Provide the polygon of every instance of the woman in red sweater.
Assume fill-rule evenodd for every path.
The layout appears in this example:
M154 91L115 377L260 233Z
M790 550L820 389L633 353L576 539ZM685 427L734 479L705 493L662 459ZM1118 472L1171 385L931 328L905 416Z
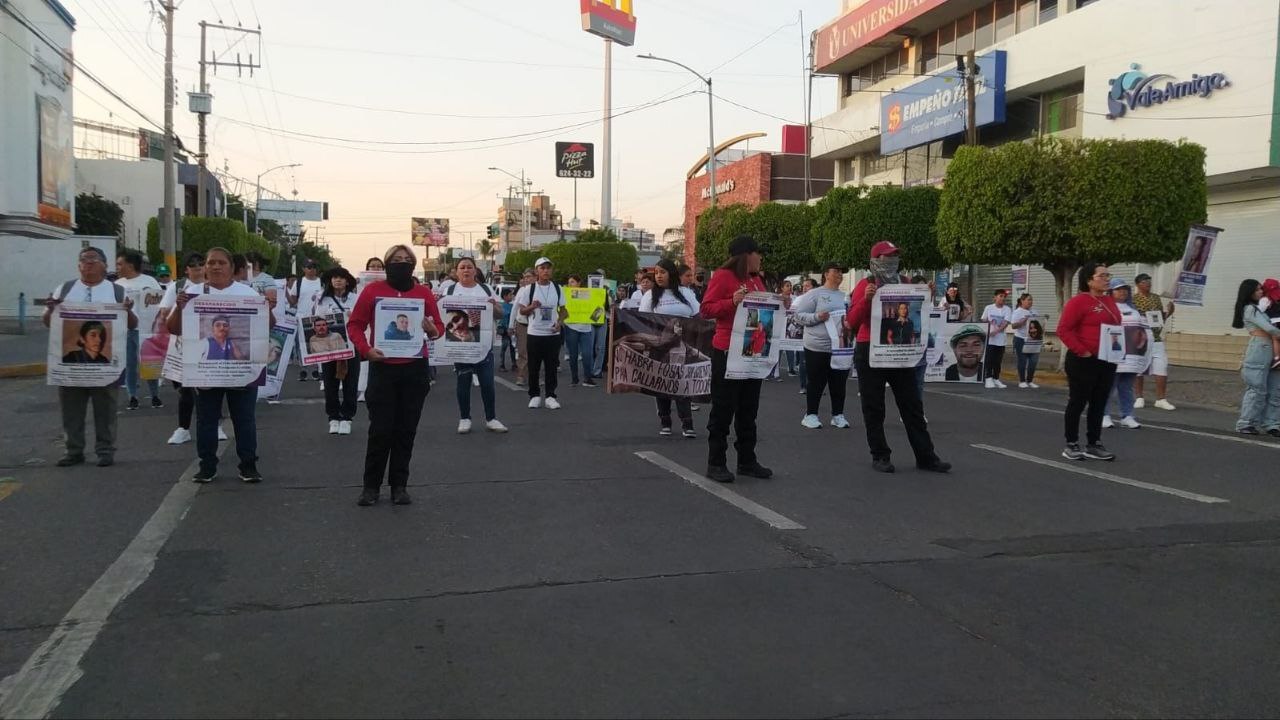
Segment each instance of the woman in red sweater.
M413 275L417 257L407 245L395 245L388 250L385 257L386 280L375 282L362 290L348 321L349 335L358 353L370 363L369 381L365 395L370 424L363 479L364 487L358 501L359 506L372 506L378 501L384 472L391 490L392 503L406 506L412 502L406 489L416 432L429 387L427 340L436 340L444 326L433 293L426 285L418 284ZM425 336L421 353L412 358L387 356L376 346L384 334L396 331L410 335L407 327L382 328L374 326L374 345L370 344L368 332L373 323L377 304L384 299L417 299L423 301L424 311L421 327Z
M1065 414L1065 435L1067 444L1062 454L1068 460L1114 460L1115 456L1101 444L1102 424L1108 398L1113 386L1117 366L1097 358L1102 325L1121 325L1122 315L1115 301L1108 293L1110 274L1106 265L1086 262L1081 268L1078 283L1080 293L1071 299L1063 309L1057 329L1058 336L1067 351L1065 367L1069 385L1069 396ZM1088 404L1087 429L1087 445L1082 451L1079 444L1079 419Z
M725 374L734 321L738 307L749 292L765 292L765 287L759 276L761 257L759 246L751 236L741 235L729 244L730 259L712 274L699 311L704 318L716 321L713 343L711 396L712 406L708 423L709 447L707 477L718 482L734 482L735 476L727 467L728 436L730 425L734 427L738 474L759 478L771 478L772 471L758 462L755 451L757 436L756 420L762 380L726 379Z

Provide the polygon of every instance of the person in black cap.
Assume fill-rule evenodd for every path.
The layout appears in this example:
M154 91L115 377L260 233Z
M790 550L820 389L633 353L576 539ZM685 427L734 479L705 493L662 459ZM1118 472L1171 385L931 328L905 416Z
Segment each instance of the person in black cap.
M735 476L727 467L728 436L731 423L734 427L738 474L763 479L772 477L772 471L758 462L755 450L757 435L756 423L762 379L729 379L725 377L734 320L738 307L749 292L765 292L765 287L759 275L761 264L760 248L752 236L740 235L729 244L729 259L713 273L700 309L703 318L717 321L713 342L711 397L712 407L708 423L709 447L707 477L718 482L727 483L735 481Z

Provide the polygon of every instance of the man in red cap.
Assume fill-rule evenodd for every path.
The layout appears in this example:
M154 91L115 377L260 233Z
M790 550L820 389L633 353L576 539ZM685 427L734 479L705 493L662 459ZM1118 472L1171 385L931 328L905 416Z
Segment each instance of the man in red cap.
M846 322L856 334L855 360L864 422L875 471L891 473L896 470L891 461L891 451L884 432L886 382L891 387L919 468L924 470L945 473L952 467L936 455L924 415L922 399L917 386L915 368L872 368L869 362L872 305L878 287L885 284L908 283L907 279L899 276L899 249L891 241L880 241L873 246L870 256L871 276L858 282L851 294L851 306L846 315Z

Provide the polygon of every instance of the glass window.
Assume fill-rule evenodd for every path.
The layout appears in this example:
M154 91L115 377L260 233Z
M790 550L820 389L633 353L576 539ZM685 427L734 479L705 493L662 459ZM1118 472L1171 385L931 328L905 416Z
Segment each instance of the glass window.
M1042 114L1041 121L1041 132L1047 134L1060 133L1081 127L1083 119L1083 84L1077 84L1071 87L1045 93L1041 100Z
M949 23L939 28L939 48L940 66L945 67L953 61L955 53L955 28L953 23Z
M1018 0L1017 17L1017 24L1016 31L1020 33L1035 27L1037 16L1037 0Z
M1015 14L1016 0L998 0L995 4L995 41L999 42L1007 39L1015 34L1016 28L1016 18Z
M869 87L875 83L876 81L874 70L874 63L871 63L860 68L858 72L860 84L860 87L864 88Z
M913 75L910 62L910 50L907 48L900 48L897 54L897 65L894 71L896 75L900 77Z
M919 55L921 67L921 73L926 73L931 72L938 67L938 37L935 31L923 36L919 39L920 48Z
M1058 9L1058 0L1040 0L1039 5L1039 24L1043 24L1057 17Z
M1097 1L1098 0L1076 0L1076 6L1075 4L1076 9L1080 9Z
M969 51L975 49L973 44L974 38L974 16L971 14L959 18L956 22L956 31L955 54L962 55Z
M975 35L974 45L976 50L981 50L994 44L994 20L993 15L994 5L988 5L978 9L975 14Z
M904 154L905 164L904 182L907 187L925 183L928 179L929 153L929 144L907 149Z

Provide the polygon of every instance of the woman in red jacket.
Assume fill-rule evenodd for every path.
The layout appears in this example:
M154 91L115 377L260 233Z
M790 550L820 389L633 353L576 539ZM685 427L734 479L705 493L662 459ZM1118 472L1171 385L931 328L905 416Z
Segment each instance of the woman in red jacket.
M713 342L711 398L712 406L708 423L709 445L707 477L718 482L734 482L735 476L727 467L728 436L730 425L734 427L738 474L759 478L771 478L772 471L758 462L755 451L757 436L756 420L762 379L726 379L725 374L734 321L738 307L749 292L764 292L765 287L759 276L761 257L759 246L752 237L744 235L736 237L729 245L730 259L713 273L699 311L704 318L717 321Z
M1114 460L1116 456L1105 449L1101 442L1103 418L1114 381L1116 365L1097 358L1102 325L1121 325L1122 315L1115 301L1108 292L1111 276L1106 265L1086 262L1081 268L1078 283L1080 293L1071 299L1063 309L1057 329L1058 336L1067 350L1065 365L1069 386L1069 396L1065 414L1065 429L1066 447L1061 455L1068 460ZM1088 443L1083 451L1079 444L1079 419L1087 404L1088 410L1086 427Z
M349 335L359 355L370 362L369 380L366 392L366 403L370 418L370 425L363 480L364 488L358 500L360 506L374 505L378 500L384 473L387 477L393 504L406 505L412 503L406 489L416 432L429 387L427 345L414 357L388 357L377 346L384 334L383 328L374 326L374 344L370 344L368 331L374 320L376 306L384 299L417 299L422 301L424 310L421 327L427 341L439 337L443 324L433 292L425 285L418 284L413 275L417 259L411 248L404 245L394 245L388 250L385 257L386 280L374 282L362 290L348 321Z

